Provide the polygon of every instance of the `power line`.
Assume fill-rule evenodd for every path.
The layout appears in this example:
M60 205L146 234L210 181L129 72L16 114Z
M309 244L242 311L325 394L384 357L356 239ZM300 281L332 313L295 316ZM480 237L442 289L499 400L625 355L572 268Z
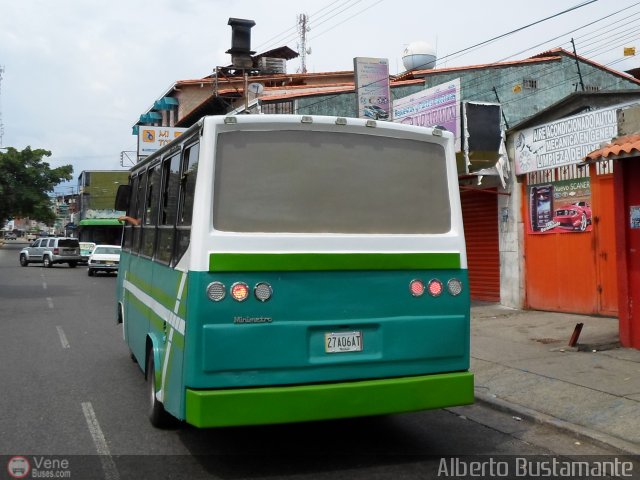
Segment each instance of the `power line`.
M465 53L483 46L485 46L498 40L514 34L541 23L573 11L595 2L599 0L588 0L586 1L574 6L557 13L520 27L487 40L478 43L447 55L443 57L440 60L446 59L452 57L456 58L462 55L459 54Z
M258 50L263 49L267 50L273 46L291 42L297 37L298 21L295 25L272 37L256 47ZM322 18L328 14L349 3L354 0L347 0L346 4L343 0L335 0L324 7L323 7L314 13L308 16L312 19L319 15L318 19ZM324 11L336 4L341 4L337 7L335 7L327 12L320 14ZM362 0L355 0L358 2Z
M611 14L609 14L581 27L577 30L591 26L605 19L613 16L637 5L640 4L640 1L638 3L620 10ZM327 98L324 98L316 102L314 102L304 106L305 109L310 108L316 105L329 101L338 96L339 95L333 95ZM550 75L561 69L565 68L561 66L557 67L554 65L547 69L547 73L544 75ZM520 97L522 98L510 100L504 103L505 105L517 101L519 101L527 97ZM587 3L583 3L572 8L564 11L565 13L574 9L586 5ZM542 91L556 87L560 84L556 83L540 91ZM602 66L611 65L623 60L625 60L624 59L614 61ZM481 97L483 94L483 92L479 92L473 97ZM484 76L488 77L492 75L492 72ZM593 70L589 75L596 72L598 70ZM530 95L536 94L538 92L532 92ZM552 41L560 37L556 37L550 41ZM547 18L552 18L558 14L555 15ZM485 44L489 41L486 41L481 44ZM501 77L503 72L500 72ZM485 95L489 92L484 92ZM570 80L574 78L571 76ZM619 22L613 22L618 24ZM620 79L621 82L624 79ZM534 23L539 23L538 21ZM600 49L604 47L599 47ZM515 30L519 31L520 29ZM393 97L393 90L392 95ZM543 43L549 43L548 42ZM468 49L463 50L469 50ZM521 75L521 73L518 74ZM589 3L593 2L588 2Z
M314 37L311 38L313 39L317 38L320 36L330 31L338 26L359 15L363 13L363 12L372 8L373 8L385 0L378 0L378 1L357 12L344 20L334 25L318 34ZM592 0L595 1L597 0Z

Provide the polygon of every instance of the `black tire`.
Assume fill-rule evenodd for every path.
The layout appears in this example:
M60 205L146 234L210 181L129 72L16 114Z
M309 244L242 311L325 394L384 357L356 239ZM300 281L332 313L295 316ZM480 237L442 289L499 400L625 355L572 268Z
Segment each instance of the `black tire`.
M51 268L53 265L53 263L49 257L45 255L43 258L43 266L47 268Z
M76 268L77 264L77 262L75 261L72 261L68 262L69 267L72 268Z
M154 427L162 429L171 426L173 417L172 417L166 412L162 403L157 399L156 395L155 364L152 351L148 354L147 367L147 386L149 420Z
M26 254L25 256L24 254L20 256L20 264L22 267L26 267L30 264L29 263L27 259Z
M94 270L90 268L88 270L88 276L92 277L93 275L94 277Z

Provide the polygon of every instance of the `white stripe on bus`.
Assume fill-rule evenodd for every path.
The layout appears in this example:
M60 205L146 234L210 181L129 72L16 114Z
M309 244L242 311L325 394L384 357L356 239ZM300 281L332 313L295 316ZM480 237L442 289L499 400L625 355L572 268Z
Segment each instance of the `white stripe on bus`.
M165 384L166 380L167 370L169 362L172 344L173 336L175 329L171 328L169 333L162 370L161 381L161 389L156 395L160 402L164 401ZM179 290L174 308L173 317L170 315L169 319L178 319L177 314L179 309L182 296L184 291L184 287L186 278L186 275L183 271L181 279Z
M169 310L156 300L126 279L123 283L124 288L161 318L166 321L182 335L184 335L185 327L185 321Z

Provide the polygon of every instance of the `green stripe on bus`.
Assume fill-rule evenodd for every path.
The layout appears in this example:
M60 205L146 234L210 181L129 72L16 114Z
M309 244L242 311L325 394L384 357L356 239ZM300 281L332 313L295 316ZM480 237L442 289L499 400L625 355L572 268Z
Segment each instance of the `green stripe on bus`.
M259 253L214 253L209 256L209 272L266 271L320 271L343 270L414 270L437 269L460 269L460 253L454 253L286 253L281 254Z
M317 385L211 390L186 390L186 421L197 427L214 427L270 424L376 415L441 408L474 403L474 389L473 374L469 372L458 372L423 376Z

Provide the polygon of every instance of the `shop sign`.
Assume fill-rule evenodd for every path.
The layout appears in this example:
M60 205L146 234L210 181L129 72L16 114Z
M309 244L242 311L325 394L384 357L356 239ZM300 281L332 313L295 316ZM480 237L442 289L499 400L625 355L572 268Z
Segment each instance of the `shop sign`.
M393 114L394 122L427 127L442 126L455 134L455 152L461 151L461 142L459 114L460 110L460 78L435 86L393 101Z
M166 127L140 126L138 133L138 156L148 156L161 148L179 136L188 129L184 128Z
M578 179L549 182L543 184L531 185L527 187L529 211L528 227L528 233L533 234L566 233L575 233L590 232L592 228L593 216L591 206L591 190L589 177Z
M540 126L523 130L517 134L515 144L515 169L517 175L564 166L581 162L587 154L599 148L601 144L610 142L617 134L617 121L616 108L597 110L567 118Z

